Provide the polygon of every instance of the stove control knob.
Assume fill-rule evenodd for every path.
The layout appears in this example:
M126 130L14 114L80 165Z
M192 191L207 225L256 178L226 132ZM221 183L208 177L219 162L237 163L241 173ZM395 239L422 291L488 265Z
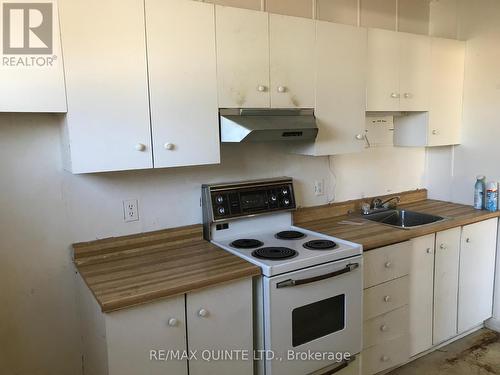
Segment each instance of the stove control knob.
M220 215L224 215L225 213L225 211L224 207L219 207L218 210L218 212Z
M222 204L224 200L223 196L219 195L216 197L216 201L218 204Z
M284 199L283 203L284 201L284 205L288 206L290 204L290 200L288 199Z
M276 202L277 200L277 198L274 194L273 196L272 194L271 199L272 202Z
M288 195L288 189L284 188L282 191L282 193L284 196Z

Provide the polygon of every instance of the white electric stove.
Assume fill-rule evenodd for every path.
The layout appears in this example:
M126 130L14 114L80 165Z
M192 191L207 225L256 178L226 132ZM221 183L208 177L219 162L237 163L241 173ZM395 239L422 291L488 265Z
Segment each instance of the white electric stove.
M259 266L263 276L255 282L256 319L255 326L258 345L256 349L270 352L282 360L259 360L256 373L268 375L302 375L314 373L332 373L349 365L361 350L362 324L362 245L314 232L292 225L292 212L296 207L292 178L285 178L207 185L202 186L202 200L205 238L221 248ZM330 357L317 360L298 360L293 354L305 352L337 354L335 361ZM340 353L347 355L338 360ZM283 360L292 357L296 359Z

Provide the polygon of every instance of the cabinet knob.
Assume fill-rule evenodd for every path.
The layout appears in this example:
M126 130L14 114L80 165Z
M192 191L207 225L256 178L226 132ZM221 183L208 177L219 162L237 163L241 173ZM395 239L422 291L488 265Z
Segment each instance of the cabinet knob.
M432 131L432 135L438 135L439 133L439 131L435 129L433 130Z
M392 267L392 263L389 261L388 260L385 264L385 268L391 268Z
M430 254L432 253L432 249L431 248L427 248L426 251L429 255Z
M388 295L384 297L384 302L390 302L391 301L391 297Z
M171 327L176 327L178 324L178 320L175 318L170 318L168 321L168 325Z
M444 250L447 249L446 243L445 245L444 243L440 245L440 249Z
M412 97L411 93L404 93L404 98L406 98L407 99Z
M175 147L175 145L171 143L165 143L164 148L167 150L173 150Z
M259 92L265 92L267 88L265 88L267 87L263 85L259 85L257 89L258 89Z
M471 239L470 238L466 238L465 242L468 243L472 242L471 241Z
M401 96L397 93L394 92L390 94L391 98L398 98Z
M388 362L390 359L388 356L384 355L379 359L383 362Z
M356 134L355 137L356 140L363 140L364 138L365 137L361 134Z
M388 331L388 329L387 325L383 324L385 325L383 325L380 327L380 331L384 332Z
M277 89L278 92L281 93L285 93L287 90L288 89L284 86L279 86Z
M203 318L208 316L209 314L209 312L205 309L201 308L203 309L201 309L198 311L198 315L199 317L203 317Z
M146 145L141 143L139 143L135 145L135 149L138 151L144 151L146 149Z

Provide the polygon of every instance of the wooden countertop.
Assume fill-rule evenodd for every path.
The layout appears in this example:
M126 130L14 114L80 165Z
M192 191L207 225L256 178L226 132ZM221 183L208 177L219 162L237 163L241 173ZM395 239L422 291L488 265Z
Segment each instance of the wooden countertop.
M188 292L241 278L260 275L259 267L216 247L202 238L202 225L190 226L128 236L106 239L83 243L74 244L74 262L83 279L97 300L103 312L108 312Z
M456 227L473 223L500 216L500 211L494 212L476 210L470 206L435 200L423 199L399 205L399 207L409 210L441 216L449 218L449 220L412 229L404 229L396 228L363 219L360 214L355 214L325 217L326 206L307 208L305 213L298 213L294 224L303 228L362 244L365 251L376 248L408 240L413 238ZM361 223L363 225L341 224L342 221L352 221ZM318 218L314 219L315 213Z

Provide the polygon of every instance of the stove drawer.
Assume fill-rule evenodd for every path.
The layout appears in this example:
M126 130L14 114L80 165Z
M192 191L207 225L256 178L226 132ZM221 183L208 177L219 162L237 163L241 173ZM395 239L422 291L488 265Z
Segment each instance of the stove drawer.
M363 351L362 358L362 371L363 375L371 375L388 369L406 362L409 358L409 335L404 335L380 345L373 346Z
M376 317L364 322L363 335L363 348L365 349L397 338L403 335L407 335L409 331L409 310L408 306L405 306Z
M365 252L364 255L364 288L368 288L409 274L411 254L410 255L411 248L410 241L404 242L388 246Z
M364 290L364 295L363 299L364 303L363 309L364 313L363 315L364 321L371 319L377 316L391 311L408 304L409 300L409 277L407 276L384 283Z

